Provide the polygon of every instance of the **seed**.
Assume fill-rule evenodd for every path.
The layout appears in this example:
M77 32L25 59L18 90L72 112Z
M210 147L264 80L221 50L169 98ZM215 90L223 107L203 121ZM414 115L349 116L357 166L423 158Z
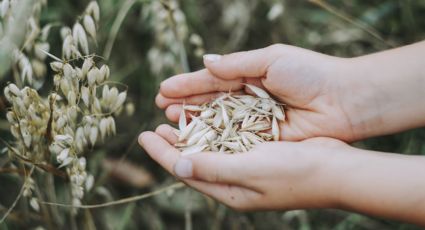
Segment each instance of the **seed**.
M184 130L187 125L187 117L186 119L185 109L182 109L179 117L179 128L180 130Z
M217 136L217 132L213 130L210 130L209 132L205 134L197 144L198 145L203 145L209 143L207 142L212 142Z
M109 79L110 75L110 70L108 66L106 65L102 65L102 68L101 66L100 71L102 75L104 80Z
M273 139L274 141L278 141L279 140L279 136L280 130L279 132L279 127L276 117L273 117L272 124L272 131Z
M191 155L192 154L201 152L205 150L208 146L209 145L195 145L190 147L189 147L183 150L181 154L183 156Z
M121 92L118 96L116 101L113 107L113 110L117 110L120 109L120 108L124 103L127 96L127 92L125 91L123 92Z
M105 139L108 128L108 119L104 118L102 118L99 124L99 128L102 140L104 140Z
M109 127L108 127L111 134L115 135L116 133L116 126L114 118L111 115L110 117L109 115L108 120Z
M195 112L200 112L204 110L205 109L200 106L192 105L185 105L183 106L184 110Z
M100 76L100 72L98 68L96 67L93 68L88 72L87 77L89 86L95 85L94 84L96 81L98 77L99 74Z
M85 15L83 20L83 24L85 29L91 37L95 40L96 38L96 28L95 23L93 19L90 15Z
M56 159L57 159L57 161L61 163L67 158L68 158L70 149L68 148L64 149L63 149L59 154Z
M89 88L88 88L84 86L82 86L81 89L81 97L83 101L87 108L89 105L89 101L90 93Z
M247 84L245 84L249 89L255 93L258 97L267 99L270 98L269 94L267 92L260 88L253 85Z
M87 13L93 16L94 20L95 20L97 24L98 23L100 18L100 11L98 3L95 1L91 1L87 7L86 10Z
M73 47L74 40L72 36L71 35L67 35L64 40L63 45L62 51L65 58L66 59L70 59L72 57Z
M89 137L90 142L92 146L94 146L96 142L98 134L98 130L97 128L93 126L92 128L91 126Z
M9 0L4 0L1 2L0 9L0 15L3 19L5 17L9 9L9 4L10 6Z
M63 63L61 62L56 61L51 63L50 62L50 67L51 67L53 71L57 72L61 71L63 67Z
M217 113L215 117L214 116L213 125L215 128L219 128L221 125L223 120L222 117L222 113Z
M205 109L207 110L202 111L200 115L200 117L204 119L212 117L215 113L216 112L212 109Z
M14 94L14 95L19 97L23 95L22 94L20 90L19 89L15 84L12 83L8 85L8 90L9 88L10 92Z
M281 107L276 105L273 105L272 108L273 115L279 120L284 121L285 119L285 115L282 111Z
M186 139L192 131L196 124L195 120L188 124L190 125L187 125L182 131L181 129L181 133L179 137L179 141L182 141Z
M71 105L76 105L76 96L74 92L73 91L69 91L68 95L67 96L68 103Z
M36 200L38 199L33 197L31 198L29 203L32 208L36 211L38 212L40 211L40 207L38 201Z
M88 55L89 53L88 43L87 36L81 24L77 22L77 23L74 24L72 31L72 36L74 40L74 43L77 47L77 43L81 48L82 50L85 55Z
M84 61L82 68L82 71L85 76L93 66L94 64L94 62L92 58L86 58Z
M228 113L227 115L227 111L224 105L224 103L220 103L221 110L222 114L222 118L223 118L224 125L228 125L230 121L229 118Z

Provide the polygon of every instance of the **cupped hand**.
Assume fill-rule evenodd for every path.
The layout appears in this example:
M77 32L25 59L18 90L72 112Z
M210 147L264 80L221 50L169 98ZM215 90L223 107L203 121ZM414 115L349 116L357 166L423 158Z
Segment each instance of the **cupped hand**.
M281 102L287 105L287 122L281 124L283 132L281 136L284 140L298 141L308 138L322 136L335 138L347 141L353 141L362 138L359 130L353 130L352 120L357 118L356 114L349 114L346 110L346 105L351 103L346 98L351 97L347 91L345 76L349 65L347 59L333 57L303 49L284 45L275 45L265 48L251 51L235 53L227 55L206 55L204 59L205 69L196 72L177 75L162 82L156 102L159 107L165 109L167 117L174 122L178 121L182 103L191 104L202 104L216 97L223 92L247 90L243 83L253 84L265 89Z
M266 210L332 207L336 207L338 203L334 192L337 188L335 173L329 165L335 155L341 152L351 148L343 142L328 138L316 138L298 142L270 142L259 145L247 153L235 154L230 155L210 152L205 152L182 157L177 149L172 146L177 140L172 127L168 125L160 125L155 132L145 132L140 135L139 142L151 157L172 174L188 185L237 210L254 210L268 209Z

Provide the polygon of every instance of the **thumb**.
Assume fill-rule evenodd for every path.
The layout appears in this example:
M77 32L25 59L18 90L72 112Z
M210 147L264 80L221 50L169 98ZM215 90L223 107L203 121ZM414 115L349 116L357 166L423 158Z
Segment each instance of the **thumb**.
M243 77L262 77L266 75L268 67L282 54L283 45L273 45L268 47L260 49L248 51L239 52L225 55L211 54L207 54L203 56L204 64L207 69L217 77L225 79L233 79Z
M174 166L174 173L179 177L185 179L191 179L200 180L213 183L219 183L236 184L241 185L247 176L247 165L244 164L243 158L238 155L229 155L214 153L199 153L188 156L180 157Z

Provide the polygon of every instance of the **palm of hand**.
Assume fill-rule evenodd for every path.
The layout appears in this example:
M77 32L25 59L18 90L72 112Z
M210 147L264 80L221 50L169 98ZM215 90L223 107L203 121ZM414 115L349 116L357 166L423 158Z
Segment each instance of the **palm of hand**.
M282 102L288 104L286 112L288 121L282 125L283 137L288 140L302 140L313 137L326 136L348 141L356 139L351 123L350 118L345 112L340 97L342 93L338 84L336 73L327 70L326 62L314 60L304 57L304 59L296 62L281 58L276 61L269 67L266 77L261 80L262 86Z
M328 194L327 189L332 189L331 185L325 184L319 180L312 179L328 168L319 162L327 161L331 153L338 153L349 146L339 141L326 138L317 138L299 142L282 142L264 143L257 146L247 153L230 155L226 154L206 153L195 154L181 158L179 151L173 145L177 140L172 127L168 125L160 125L156 131L143 133L139 138L140 144L144 147L151 157L173 175L180 173L179 177L185 183L201 192L206 194L231 207L238 210L267 209L294 209L312 207L312 201L316 201L317 207L326 206L331 199ZM190 171L185 170L183 178L180 167L181 162L186 162L191 161ZM315 186L325 188L320 191L313 190ZM283 191L286 195L281 197ZM150 143L158 143L153 145Z
M351 141L356 139L349 117L344 111L344 107L340 100L341 92L338 79L339 74L335 67L342 64L341 59L335 58L293 47L286 47L280 54L275 54L274 60L250 72L250 60L246 60L244 65L229 65L228 69L218 69L210 64L205 63L208 69L192 73L174 76L162 83L160 93L157 98L157 104L162 108L166 108L167 117L172 121L176 122L180 113L182 103L189 103L199 104L208 101L217 96L219 92L247 90L242 83L254 84L265 89L281 102L287 105L287 122L281 124L283 140L301 140L313 137L323 136L337 138L342 140ZM237 57L240 53L223 56L229 60L237 60L242 59Z

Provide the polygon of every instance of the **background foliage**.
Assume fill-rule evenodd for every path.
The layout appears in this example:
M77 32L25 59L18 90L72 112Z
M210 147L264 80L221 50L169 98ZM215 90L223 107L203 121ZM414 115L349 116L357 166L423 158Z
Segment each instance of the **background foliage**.
M202 69L202 58L198 55L204 50L209 53L226 53L263 47L275 43L285 43L337 56L350 57L362 55L419 41L425 37L425 1L403 0L378 0L362 1L358 0L306 1L244 0L218 1L198 0L180 0L179 4L186 18L187 36L180 37L184 45L190 70ZM146 155L136 143L136 136L143 130L153 130L158 124L167 122L163 114L154 104L154 98L162 80L183 70L181 56L166 49L176 45L164 43L153 18L160 12L146 13L154 0L100 0L101 14L97 53L103 55L108 42L114 35L114 22L118 29L108 62L111 69L111 78L129 85L128 96L135 105L135 113L131 116L121 116L116 120L118 133L115 138L93 149L87 157L89 171L97 177L95 187L83 203L100 203L148 192L171 183L173 179ZM6 221L0 225L0 229L56 228L83 229L178 229L313 229L416 229L410 225L337 210L323 210L279 212L237 213L189 189L179 189L150 199L118 206L81 211L74 219L66 209L47 207L39 213L32 210L25 199L21 199ZM425 154L424 129L417 129L400 134L367 140L354 145L365 148L410 154ZM41 18L43 24L56 21L71 25L77 15L81 13L88 2L84 0L50 1ZM0 155L0 216L11 205L21 185L20 174L4 170L9 160L7 155ZM1 114L0 127L3 140L10 138L5 118L6 104L3 98L0 102ZM60 50L61 42L59 34L54 27L49 40L52 52ZM148 54L152 47L157 47L165 53L169 52L174 61L166 62L165 56L153 57L150 62ZM55 178L58 201L66 191L65 182ZM269 11L277 5L283 6L283 12L274 19ZM202 49L189 36L197 33L203 40ZM14 78L6 74L1 82L1 88ZM153 65L164 64L158 71ZM120 15L123 20L120 24Z

